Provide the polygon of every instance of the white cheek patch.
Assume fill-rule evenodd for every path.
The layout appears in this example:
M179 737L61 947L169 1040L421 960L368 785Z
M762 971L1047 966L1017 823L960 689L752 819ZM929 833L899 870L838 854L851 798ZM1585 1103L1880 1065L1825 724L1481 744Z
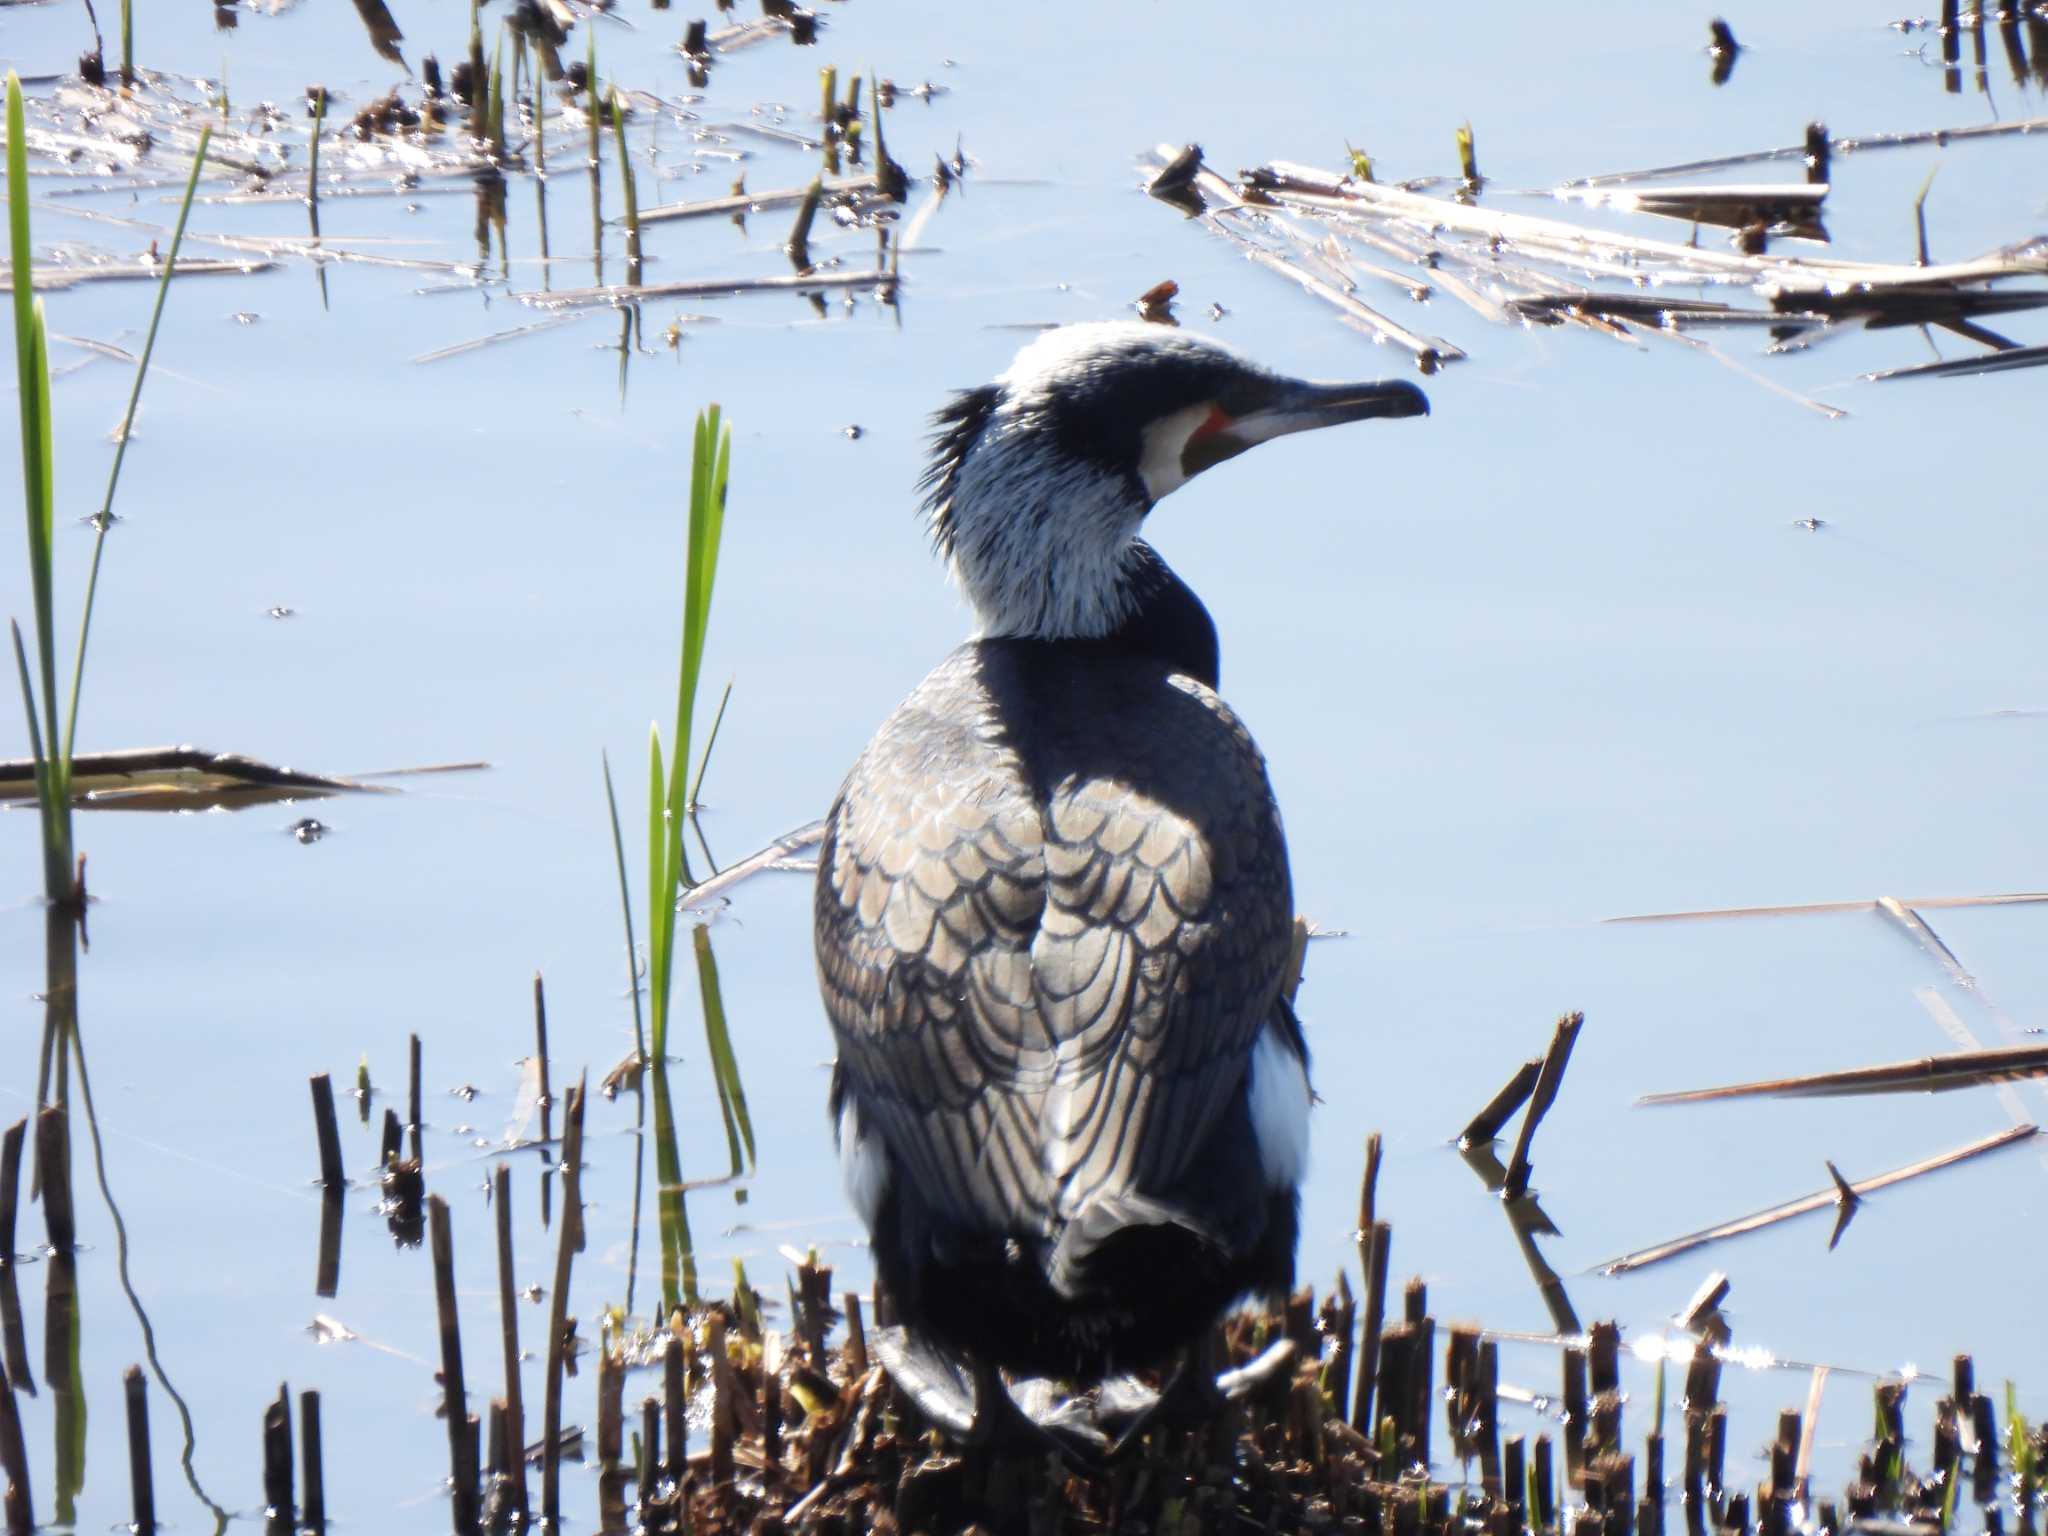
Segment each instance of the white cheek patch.
M1184 453L1192 437L1209 419L1215 407L1204 403L1187 407L1163 417L1147 426L1143 435L1139 474L1150 499L1156 502L1185 483L1188 477L1184 464Z
M1275 1028L1269 1025L1260 1035L1254 1049L1247 1086L1250 1113L1264 1173L1270 1188L1278 1190L1295 1187L1305 1174L1308 1160L1310 1091L1302 1059L1284 1042Z
M888 1179L888 1159L884 1145L867 1133L850 1094L839 1115L838 1140L843 1189L848 1199L870 1229L874 1227L881 1207Z

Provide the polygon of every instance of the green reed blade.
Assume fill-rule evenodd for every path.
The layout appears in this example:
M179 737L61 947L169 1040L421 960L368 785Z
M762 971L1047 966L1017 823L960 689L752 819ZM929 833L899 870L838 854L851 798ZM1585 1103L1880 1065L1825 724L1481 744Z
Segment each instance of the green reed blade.
M648 1066L653 1088L657 1177L657 1203L662 1265L664 1312L673 1312L679 1305L697 1306L700 1302L692 1237L688 1221L674 1117L665 1061L658 1056Z
M647 1055L647 1045L643 1022L634 921L631 903L629 873L623 846L621 822L607 754L601 754L604 780L621 902L629 987L635 1026L636 1048L644 1071Z
M648 976L652 1054L658 1059L666 1056L670 968L669 947L672 943L675 901L670 853L670 819L667 812L662 750L657 728L650 727L648 824L649 932Z
M732 1176L736 1177L756 1167L755 1137L723 1003L720 979L707 927L696 925L692 933L707 1045L727 1138Z
M69 763L75 747L83 671L105 541L112 521L112 509L143 386L152 358L170 286L211 137L212 124L204 124L201 131L159 282L151 315L122 422L102 506L94 520L96 535L90 564L69 696L62 760L68 789Z

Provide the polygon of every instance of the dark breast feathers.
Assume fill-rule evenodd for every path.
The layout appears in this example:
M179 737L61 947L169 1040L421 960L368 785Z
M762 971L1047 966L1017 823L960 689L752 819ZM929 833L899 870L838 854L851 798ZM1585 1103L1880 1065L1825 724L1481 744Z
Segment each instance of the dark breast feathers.
M846 1091L937 1222L958 1232L1050 1238L1096 1196L1164 1193L1188 1168L1241 1087L1256 1035L1274 1015L1293 922L1284 839L1262 759L1246 730L1213 691L1153 660L1052 641L971 641L935 670L880 731L854 767L828 820L814 913L817 954Z

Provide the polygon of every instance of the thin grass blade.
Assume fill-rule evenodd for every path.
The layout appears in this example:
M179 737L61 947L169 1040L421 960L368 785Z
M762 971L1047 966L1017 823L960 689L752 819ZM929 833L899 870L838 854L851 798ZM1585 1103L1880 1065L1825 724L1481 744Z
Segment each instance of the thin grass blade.
M733 1177L752 1171L757 1166L755 1140L745 1093L724 1008L720 980L708 930L700 925L693 927L693 939L707 1043L726 1133Z

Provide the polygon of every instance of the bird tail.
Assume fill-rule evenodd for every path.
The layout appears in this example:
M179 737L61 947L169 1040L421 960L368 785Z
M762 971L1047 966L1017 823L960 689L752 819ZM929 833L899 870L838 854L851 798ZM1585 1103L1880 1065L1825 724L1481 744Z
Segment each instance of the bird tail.
M1069 1221L1046 1256L1043 1270L1053 1291L1066 1301L1077 1302L1105 1294L1142 1292L1148 1277L1154 1280L1193 1258L1213 1258L1229 1247L1224 1234L1192 1215L1185 1207L1135 1192L1099 1195Z

